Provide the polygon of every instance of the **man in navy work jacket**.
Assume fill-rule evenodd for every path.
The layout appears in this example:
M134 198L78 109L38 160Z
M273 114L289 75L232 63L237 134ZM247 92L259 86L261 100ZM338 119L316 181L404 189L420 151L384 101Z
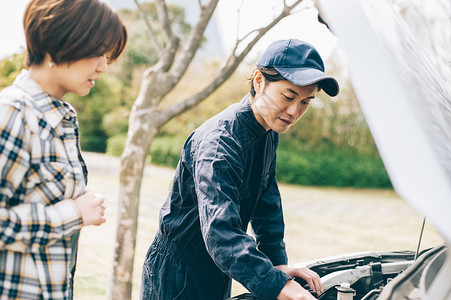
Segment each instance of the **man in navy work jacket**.
M207 121L190 135L183 148L171 191L160 212L159 229L145 259L142 276L141 299L188 299L205 300L224 299L230 296L231 278L235 279L261 300L270 299L316 299L292 278L299 277L307 281L311 289L319 295L323 290L318 274L306 268L292 268L288 266L284 241L284 225L280 195L275 175L278 134L285 132L301 118L318 91L322 89L330 96L338 95L338 81L324 73L324 64L317 50L310 44L294 39L276 41L267 48L252 75L250 92L241 100ZM246 234L249 222L256 237Z

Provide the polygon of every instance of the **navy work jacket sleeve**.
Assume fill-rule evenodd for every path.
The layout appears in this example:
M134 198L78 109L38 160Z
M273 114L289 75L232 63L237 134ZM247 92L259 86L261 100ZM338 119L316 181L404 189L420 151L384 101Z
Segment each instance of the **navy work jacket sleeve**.
M270 239L264 239L265 234L263 227L276 219L282 219L280 204L280 197L270 195L273 193L278 194L274 181L267 189L264 196L265 200L256 210L260 212L253 221L256 226L261 252L258 248L255 239L245 233L240 214L240 204L244 197L240 193L240 188L243 183L243 164L240 145L230 135L222 134L218 138L210 139L200 143L194 162L193 174L198 203L201 231L208 252L216 264L222 271L241 283L260 299L264 300L275 299L290 278L289 276L275 267L273 263L286 262L283 257L285 252L280 250L282 236L274 231L283 231L283 226L277 230L270 229L272 237L277 239L275 248ZM264 221L264 211L270 211L268 220ZM274 226L280 226L280 222Z
M269 178L270 181L268 187L264 192L260 200L258 201L251 219L251 222L256 238L258 249L266 255L272 262L274 266L282 265L286 265L288 261L283 240L284 236L284 222L283 213L277 181L275 175L275 163L276 159L275 157L272 166L273 166Z

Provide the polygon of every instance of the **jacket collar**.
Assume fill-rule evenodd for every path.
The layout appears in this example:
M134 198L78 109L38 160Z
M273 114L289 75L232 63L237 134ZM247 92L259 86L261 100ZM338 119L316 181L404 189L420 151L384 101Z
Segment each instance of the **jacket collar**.
M240 103L240 112L243 116L244 121L257 136L260 137L272 131L272 130L265 131L267 130L258 122L252 109L250 105L249 100L250 94L246 94L243 98Z

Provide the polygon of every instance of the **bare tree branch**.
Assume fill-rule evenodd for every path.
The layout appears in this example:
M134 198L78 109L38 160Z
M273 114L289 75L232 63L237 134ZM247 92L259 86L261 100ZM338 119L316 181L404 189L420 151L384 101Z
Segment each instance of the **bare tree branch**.
M205 30L215 10L219 0L211 0L210 2L203 6L201 8L200 16L198 21L191 31L186 42L182 52L183 53L180 57L175 63L174 70L171 75L172 80L178 81L183 75L187 69L195 54L199 47L204 35Z
M165 40L169 42L169 41L173 40L173 34L170 20L169 19L166 5L165 0L155 0L157 11L160 21L162 25L162 30L164 34L165 38Z
M247 34L243 39L237 40L234 48L226 63L218 73L214 80L201 91L194 95L182 101L178 102L160 113L167 119L165 123L174 117L186 111L204 99L215 90L228 78L229 78L234 71L264 34L272 28L282 19L289 15L292 10L304 0L298 0L290 6L285 5L283 11L270 23L266 26L256 30L254 30ZM236 50L239 46L250 34L255 32L257 33L255 36L237 56L236 54Z
M225 65L231 64L230 60L234 58L237 49L240 45L242 43L250 36L254 33L259 32L254 40L259 36L259 33L263 32L263 34L267 31L268 31L277 23L282 19L289 15L293 13L294 8L296 8L300 3L304 1L305 0L300 0L296 1L293 5L289 6L287 6L285 0L284 1L284 9L280 15L273 19L273 21L265 27L258 29L251 30L251 31L246 34L240 40L238 37L238 31L237 33L236 42L231 55L228 59L227 63ZM299 12L304 9L306 9L306 7L296 12L295 13ZM238 14L241 8L241 6L238 10Z
M156 106L162 99L153 96L156 95L163 95L170 91L177 83L186 71L200 45L206 28L219 0L212 0L201 9L199 20L195 26L191 30L187 40L184 44L181 54L178 60L174 64L174 59L176 58L176 54L179 49L179 39L174 36L165 48L164 54L157 64L147 69L143 80L149 82L146 84L142 84L142 89L138 98L143 100L134 103L141 109L146 109L152 106ZM156 86L149 83L153 80L158 80L158 91L156 94L154 89L144 87ZM158 78L154 79L151 74L158 74ZM171 69L170 73L167 72Z
M242 0L240 5L238 9L237 10L237 24L236 28L235 39L238 40L239 38L239 29L241 21L241 10L244 3L244 0Z
M143 18L150 33L150 35L151 41L153 46L157 52L159 57L161 57L162 48L158 42L156 36L155 32L154 32L151 24L149 20L148 21L148 16L146 12L142 9L141 5L139 4L137 0L134 0L135 3L138 9L138 11L142 18Z

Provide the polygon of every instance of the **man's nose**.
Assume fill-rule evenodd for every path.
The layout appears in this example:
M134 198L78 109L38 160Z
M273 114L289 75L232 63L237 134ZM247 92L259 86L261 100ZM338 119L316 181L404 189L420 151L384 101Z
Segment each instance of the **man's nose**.
M297 101L293 101L287 108L286 112L292 117L296 118L299 114L300 108L300 103Z

